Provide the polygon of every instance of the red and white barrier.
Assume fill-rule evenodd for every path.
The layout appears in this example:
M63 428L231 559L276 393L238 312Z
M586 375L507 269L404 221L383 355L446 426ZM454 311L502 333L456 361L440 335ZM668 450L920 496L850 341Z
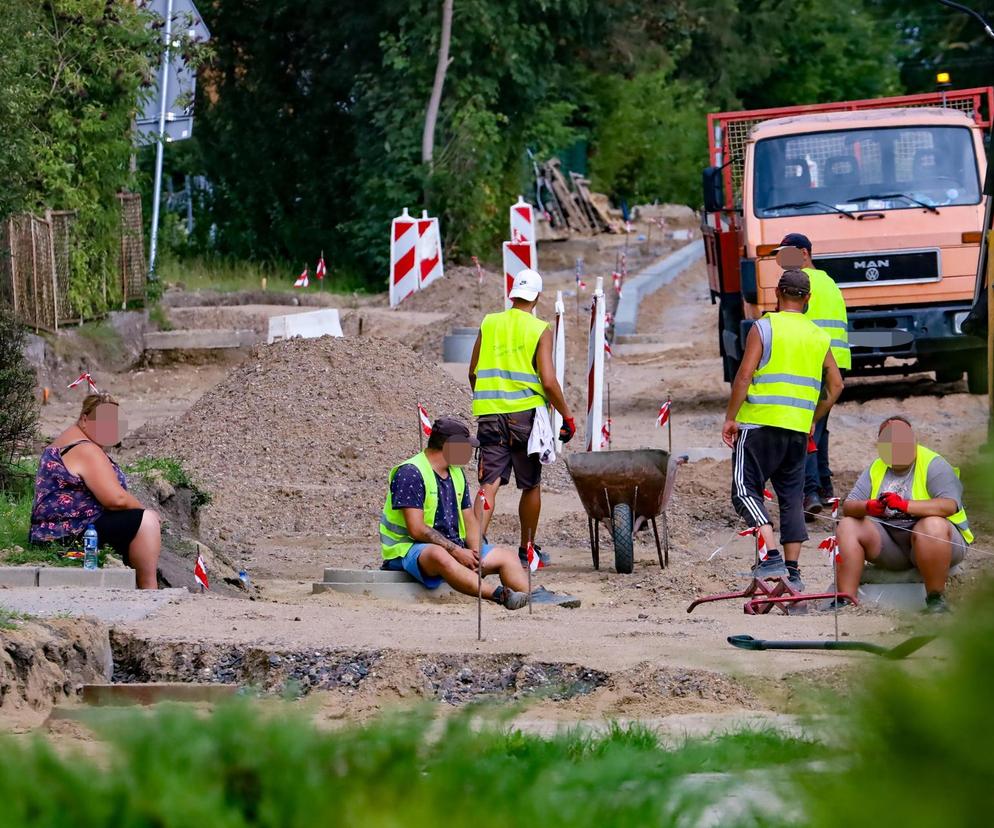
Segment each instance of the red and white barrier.
M600 451L602 431L604 426L603 409L605 338L605 316L606 306L603 285L603 277L598 277L591 307L589 338L588 342L587 413L586 439L588 451Z
M531 249L531 268L538 270L536 231L533 207L529 204L519 195L518 201L510 209L510 236L512 244L528 244Z
M427 211L422 211L422 217L417 221L419 238L418 245L419 274L420 278L419 289L423 289L431 283L444 275L442 257L442 252L438 218L429 218Z
M565 393L565 361L566 357L565 338L565 307L562 292L557 290L555 305L554 341L554 350L553 355L556 378ZM553 408L553 434L558 438L559 431L563 423L562 415L557 410Z
M409 215L407 208L403 208L402 216L392 219L390 256L391 268L389 291L390 306L395 307L419 288L419 268L418 245L419 237L417 221Z
M518 274L525 269L534 268L531 245L524 243L504 242L502 246L503 260L503 266L505 275L504 286L505 309L511 308L511 301L509 295L511 289Z

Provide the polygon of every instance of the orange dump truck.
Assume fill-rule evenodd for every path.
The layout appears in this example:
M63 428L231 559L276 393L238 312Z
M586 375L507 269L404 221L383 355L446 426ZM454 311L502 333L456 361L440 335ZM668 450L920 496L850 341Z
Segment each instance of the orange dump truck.
M750 324L775 306L775 287L781 271L771 253L788 232L802 233L812 240L815 266L827 272L840 286L847 305L854 374L871 375L934 371L939 381L954 381L966 372L971 392L987 392L985 342L962 333L961 324L973 303L984 218L985 134L990 128L994 88L977 89L891 98L709 115L710 166L703 172L705 213L702 222L712 301L719 304L719 338L726 382L735 376Z

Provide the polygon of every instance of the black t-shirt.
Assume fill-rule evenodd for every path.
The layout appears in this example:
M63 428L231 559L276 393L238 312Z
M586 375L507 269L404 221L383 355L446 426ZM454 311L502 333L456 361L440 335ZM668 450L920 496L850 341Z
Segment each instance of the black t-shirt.
M438 496L438 503L433 528L455 543L465 545L459 533L459 510L456 505L456 492L451 473L445 479L435 473ZM412 464L408 463L399 467L391 483L392 504L395 509L412 508L423 509L426 496L424 481L419 470ZM471 507L468 487L464 490L461 507L462 511Z

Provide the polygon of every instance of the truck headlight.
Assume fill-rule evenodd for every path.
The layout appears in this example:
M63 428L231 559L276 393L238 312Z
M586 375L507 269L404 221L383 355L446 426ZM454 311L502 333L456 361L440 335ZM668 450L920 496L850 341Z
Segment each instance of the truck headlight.
M962 324L969 314L969 311L954 313L953 322L954 332L957 334L962 334Z

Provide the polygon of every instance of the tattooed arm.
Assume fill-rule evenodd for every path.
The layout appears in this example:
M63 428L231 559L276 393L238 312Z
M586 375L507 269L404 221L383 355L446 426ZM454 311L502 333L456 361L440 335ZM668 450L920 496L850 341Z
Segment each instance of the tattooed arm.
M417 542L433 544L442 547L460 563L475 570L478 560L478 554L452 541L435 529L426 525L424 521L424 513L422 509L410 508L404 508L403 513L409 535Z

